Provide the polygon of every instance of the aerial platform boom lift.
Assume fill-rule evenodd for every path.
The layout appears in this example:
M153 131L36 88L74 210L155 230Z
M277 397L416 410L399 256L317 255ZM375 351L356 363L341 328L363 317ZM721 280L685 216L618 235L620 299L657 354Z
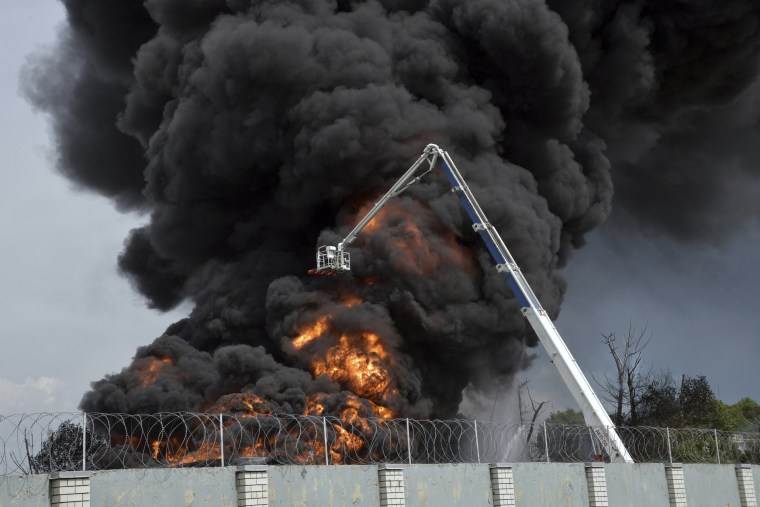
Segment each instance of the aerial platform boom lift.
M350 254L346 250L361 231L390 199L398 195L418 181L438 163L473 223L473 229L480 234L496 264L497 271L502 273L521 306L521 310L529 322L581 409L586 423L591 428L612 462L634 462L619 436L609 416L560 335L535 295L497 231L489 222L448 153L431 143L419 158L361 220L337 246L323 245L317 249L317 268L311 273L329 275L350 270ZM415 176L421 169L426 169L419 175Z

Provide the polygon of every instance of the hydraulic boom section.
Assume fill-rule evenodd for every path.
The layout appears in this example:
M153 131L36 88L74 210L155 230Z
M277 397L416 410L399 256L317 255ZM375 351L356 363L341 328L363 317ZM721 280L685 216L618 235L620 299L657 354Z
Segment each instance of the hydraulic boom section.
M633 462L606 411L555 327L533 292L526 279L495 228L491 225L449 154L434 144L430 144L416 161L337 246L320 246L317 251L317 269L309 272L329 275L350 270L350 254L344 249L351 244L362 230L391 198L398 195L419 180L437 164L443 172L473 223L473 228L481 237L495 262L495 268L503 275L521 306L521 310L529 322L581 409L587 425L591 427L612 462Z
M381 199L377 201L373 207L337 246L320 246L317 251L317 269L311 274L330 274L350 270L350 254L344 249L353 242L361 231L390 199L400 194L410 186L417 182L426 174L431 171L437 159L443 151L432 144L427 146L423 153L417 160ZM414 176L422 166L428 168L418 176Z

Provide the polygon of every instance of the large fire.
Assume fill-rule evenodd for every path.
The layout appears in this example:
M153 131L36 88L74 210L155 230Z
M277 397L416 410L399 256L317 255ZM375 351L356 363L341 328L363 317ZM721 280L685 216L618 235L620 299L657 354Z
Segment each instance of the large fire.
M306 403L300 416L313 417L316 422L305 428L299 424L276 424L276 433L262 428L270 421L279 421L283 417L268 400L250 391L224 395L212 405L203 407L208 414L220 414L219 422L199 424L203 431L211 431L214 437L202 439L197 445L193 440L180 440L167 434L151 440L147 450L154 459L175 466L184 466L218 459L224 454L238 458L271 457L283 453L298 456L297 462L351 463L363 453L368 441L379 426L370 420L386 421L398 416L392 408L403 398L393 378L394 355L381 335L371 330L349 331L340 328L333 313L313 315L289 340L294 355L301 359L314 377L326 376L342 389L338 399L334 393L307 393ZM384 208L363 230L364 239L372 243L381 230L390 236L381 239L374 248L383 248L393 268L414 276L426 276L450 262L466 270L474 269L474 260L456 240L454 234L443 231L434 238L426 238L414 221L429 219L429 211L412 203L411 208L395 205ZM172 362L165 358L153 358L139 366L143 387L153 384ZM363 303L363 299L353 294L343 294L336 304L338 309L349 310ZM359 286L370 286L380 281L376 275L355 279ZM257 430L246 432L240 430L240 421L247 421ZM222 428L221 434L216 437L216 427Z
M343 334L322 353L313 354L309 367L315 376L325 375L345 389L371 402L373 416L382 419L393 418L393 412L384 405L391 398L398 395L398 390L393 384L389 368L393 363L393 358L387 350L377 334L366 331L355 335ZM319 317L315 324L304 327L292 343L295 348L300 350L322 339L330 339L332 322L330 316ZM317 402L312 406L318 410L307 411L307 415L322 415L324 407ZM362 300L352 297L343 303L349 308Z
M337 344L329 348L324 358L315 358L312 368L315 375L327 375L332 379L352 392L371 400L381 400L386 395L388 390L392 389L390 374L383 363L390 360L377 335L367 332L355 336L342 335Z
M292 346L299 351L314 349L309 367L314 376L325 375L345 390L337 407L330 393L309 393L302 416L316 416L321 423L309 425L305 428L294 419L284 426L266 421L278 421L276 410L266 399L250 391L224 395L214 405L203 407L206 414L220 414L219 420L210 415L207 420L196 421L196 431L202 435L197 440L187 431L181 437L168 430L147 442L144 449L155 461L172 466L185 466L216 461L225 453L238 459L285 455L295 462L351 463L363 454L368 439L378 428L367 419L390 420L396 414L386 405L400 394L394 384L390 369L394 360L378 334L366 331L353 334L342 333L337 337L332 315L323 315L301 328L299 334L292 339ZM154 382L171 360L152 357L141 369L144 386ZM347 296L341 302L341 306L349 309L363 301L355 296ZM241 421L250 420L257 431L240 432ZM276 431L262 430L269 423ZM132 441L133 448L141 447L137 441Z

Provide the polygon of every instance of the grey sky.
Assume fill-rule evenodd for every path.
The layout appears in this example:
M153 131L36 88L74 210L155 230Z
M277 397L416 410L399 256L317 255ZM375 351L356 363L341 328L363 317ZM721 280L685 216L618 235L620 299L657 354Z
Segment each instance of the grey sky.
M4 183L0 189L0 227L3 247L0 251L0 290L3 351L0 355L0 413L74 410L88 383L127 365L137 346L151 342L167 325L188 312L186 307L164 315L149 310L116 271L116 258L129 229L140 223L140 216L118 214L105 199L73 190L68 182L53 172L47 126L43 116L34 114L18 93L18 72L29 52L52 41L64 9L54 0L8 2L3 5L0 26L5 42L0 48L2 114L0 144L4 158ZM760 275L755 265L760 247L760 231L757 225L721 245L678 245L661 238L636 237L623 239L616 236L613 221L590 236L589 244L575 255L564 273L570 285L557 326L585 372L600 376L612 366L600 340L600 332L625 333L630 322L638 327L646 326L653 337L646 355L654 369L669 369L673 374L706 375L721 399L731 403L746 395L760 400L760 386L752 381L760 353L760 316L756 293ZM525 373L536 399L551 400L553 411L574 404L542 351L538 350L534 367Z
M756 265L760 248L760 233L755 226L722 245L696 247L673 244L664 239L638 237L625 240L614 235L609 225L592 235L588 245L577 254L565 272L569 287L557 326L583 369L600 379L613 365L601 341L601 333L615 332L619 336L626 334L630 322L639 329L646 327L652 338L646 350L647 365L655 370L668 370L674 375L706 375L717 395L726 402L733 403L745 396L760 399L760 385L754 381L760 350L760 320L756 293L760 278ZM536 364L541 372L546 370L546 359L541 355Z
M4 70L0 79L0 98L2 105L0 149L4 155L4 183L0 189L0 227L3 247L0 251L0 290L3 351L0 355L0 412L74 410L89 382L124 366L140 344L146 343L178 317L178 313L163 315L147 310L141 300L115 271L116 258L128 230L140 223L140 217L118 214L105 199L73 190L67 181L53 172L48 129L43 115L36 115L19 95L18 74L29 52L54 40L55 26L63 19L63 7L55 0L36 0L32 2L8 2L3 5L0 26L5 41L0 48L0 64Z

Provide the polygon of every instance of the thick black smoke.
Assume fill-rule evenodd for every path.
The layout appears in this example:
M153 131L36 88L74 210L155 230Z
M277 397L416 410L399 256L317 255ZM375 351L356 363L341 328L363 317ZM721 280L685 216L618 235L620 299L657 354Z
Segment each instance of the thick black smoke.
M592 90L591 108L585 119L589 128L604 135L612 165L617 207L620 218L636 222L648 230L686 241L713 241L727 237L760 216L755 189L760 178L760 4L754 0L698 1L606 1L586 0L578 2L548 1L570 27L570 37L580 56L584 74Z
M758 137L758 58L760 6L751 0L707 1L371 0L367 1L121 0L64 0L69 16L57 49L28 68L25 87L32 102L52 116L61 172L78 184L113 199L119 209L149 212L151 220L128 237L118 265L152 307L166 310L187 299L196 304L191 314L138 353L129 368L94 383L81 408L102 411L196 410L209 408L226 395L252 391L271 405L268 410L303 413L309 398L321 392L326 411L337 411L358 390L345 378L312 375L314 357L324 357L343 334L377 333L391 358L374 357L387 373L376 378L386 394L357 394L398 414L429 417L455 414L465 386L484 387L526 367L525 347L536 344L514 300L442 179L433 175L395 201L353 251L353 274L347 278L315 281L302 275L313 263L315 242L336 242L431 141L449 149L492 222L499 229L550 315L557 316L565 286L555 271L611 211L614 178L622 207L633 217L686 238L698 237L706 215L715 229L740 211L721 202L731 172L758 171L745 152L730 155L732 143ZM329 313L332 322L324 337L300 350L293 346L294 337Z

